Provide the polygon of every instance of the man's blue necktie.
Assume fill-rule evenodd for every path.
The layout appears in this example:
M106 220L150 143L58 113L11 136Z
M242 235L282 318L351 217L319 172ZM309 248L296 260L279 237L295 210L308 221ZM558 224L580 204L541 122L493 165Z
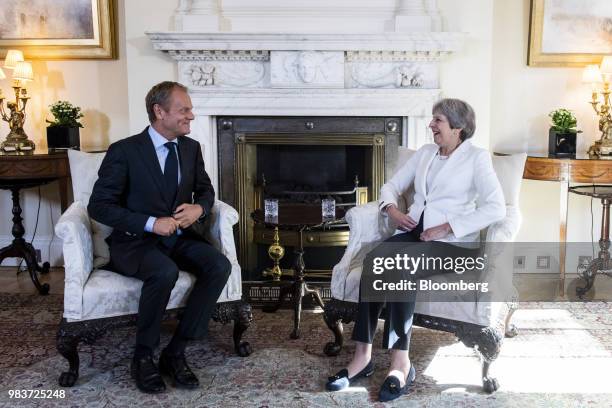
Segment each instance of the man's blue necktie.
M176 144L172 142L168 142L163 145L169 150L165 163L164 168L164 175L166 187L166 196L171 204L171 206L173 205L176 197L178 186L178 162L177 155L175 147Z

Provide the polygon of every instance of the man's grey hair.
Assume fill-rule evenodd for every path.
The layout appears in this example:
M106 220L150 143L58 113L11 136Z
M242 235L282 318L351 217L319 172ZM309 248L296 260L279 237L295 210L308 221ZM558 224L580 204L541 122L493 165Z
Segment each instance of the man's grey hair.
M472 107L466 102L459 99L446 98L439 101L432 107L432 114L442 114L447 118L452 129L461 129L460 138L463 141L472 137L475 131L475 113Z
M164 81L155 85L150 89L145 98L145 102L148 116L151 124L157 120L154 109L154 105L160 105L166 112L169 108L169 104L170 96L173 90L178 89L188 93L188 88L180 83L171 81Z

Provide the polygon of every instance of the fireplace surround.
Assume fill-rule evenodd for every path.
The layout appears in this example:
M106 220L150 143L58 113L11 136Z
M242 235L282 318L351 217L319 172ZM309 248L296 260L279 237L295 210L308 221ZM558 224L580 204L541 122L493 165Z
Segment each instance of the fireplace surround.
M394 161L402 137L401 117L236 117L220 116L217 121L217 134L219 157L219 198L238 209L240 217L237 234L239 261L243 269L243 280L261 280L261 272L270 262L256 244L271 244L273 236L272 232L255 226L249 214L260 207L263 198L278 198L279 190L285 189L317 192L306 196L318 196L322 198L328 194L357 188L355 202L346 202L347 206L361 204L376 198L385 178L385 162ZM345 246L348 241L348 227L332 230L307 232L304 246L319 248ZM319 251L316 256L328 258L329 265L321 268L329 270L339 259L340 251ZM281 231L281 243L291 246L295 244L295 234ZM283 199L293 201L305 198L300 194ZM261 187L265 179L266 187L265 192ZM280 188L274 189L275 182Z

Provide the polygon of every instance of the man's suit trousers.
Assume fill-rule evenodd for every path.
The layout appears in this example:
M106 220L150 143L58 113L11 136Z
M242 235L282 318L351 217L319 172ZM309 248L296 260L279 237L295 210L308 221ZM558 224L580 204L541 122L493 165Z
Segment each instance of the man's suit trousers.
M147 252L140 265L137 273L132 276L143 281L138 313L136 344L153 350L159 343L161 323L172 290L178 278L179 269L191 273L196 277L196 281L188 298L183 315L178 326L176 334L185 339L200 339L207 333L209 320L214 310L217 301L231 273L231 264L225 256L209 244L204 242L181 237L175 240L173 247L168 248L162 243Z

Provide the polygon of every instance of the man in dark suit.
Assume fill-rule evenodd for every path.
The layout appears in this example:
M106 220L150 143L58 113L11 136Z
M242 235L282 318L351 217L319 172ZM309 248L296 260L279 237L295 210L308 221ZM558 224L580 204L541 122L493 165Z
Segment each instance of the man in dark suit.
M117 273L143 280L138 313L136 344L131 372L139 389L148 393L164 392L165 385L159 371L169 376L177 387L192 388L199 386L198 380L187 364L184 353L187 340L202 338L206 334L208 323L218 298L231 272L231 265L226 257L206 242L191 238L188 229L193 223L201 222L210 212L214 201L214 191L205 169L199 142L185 136L190 132L190 123L194 118L191 101L186 87L178 83L165 81L154 86L146 96L146 107L151 125L141 133L111 144L99 170L99 178L94 186L88 207L89 214L94 219L113 228L109 238L111 266ZM170 342L160 354L159 370L153 361L153 352L159 343L161 322L172 290L178 277L179 269L191 272L197 279L187 301L184 313Z

